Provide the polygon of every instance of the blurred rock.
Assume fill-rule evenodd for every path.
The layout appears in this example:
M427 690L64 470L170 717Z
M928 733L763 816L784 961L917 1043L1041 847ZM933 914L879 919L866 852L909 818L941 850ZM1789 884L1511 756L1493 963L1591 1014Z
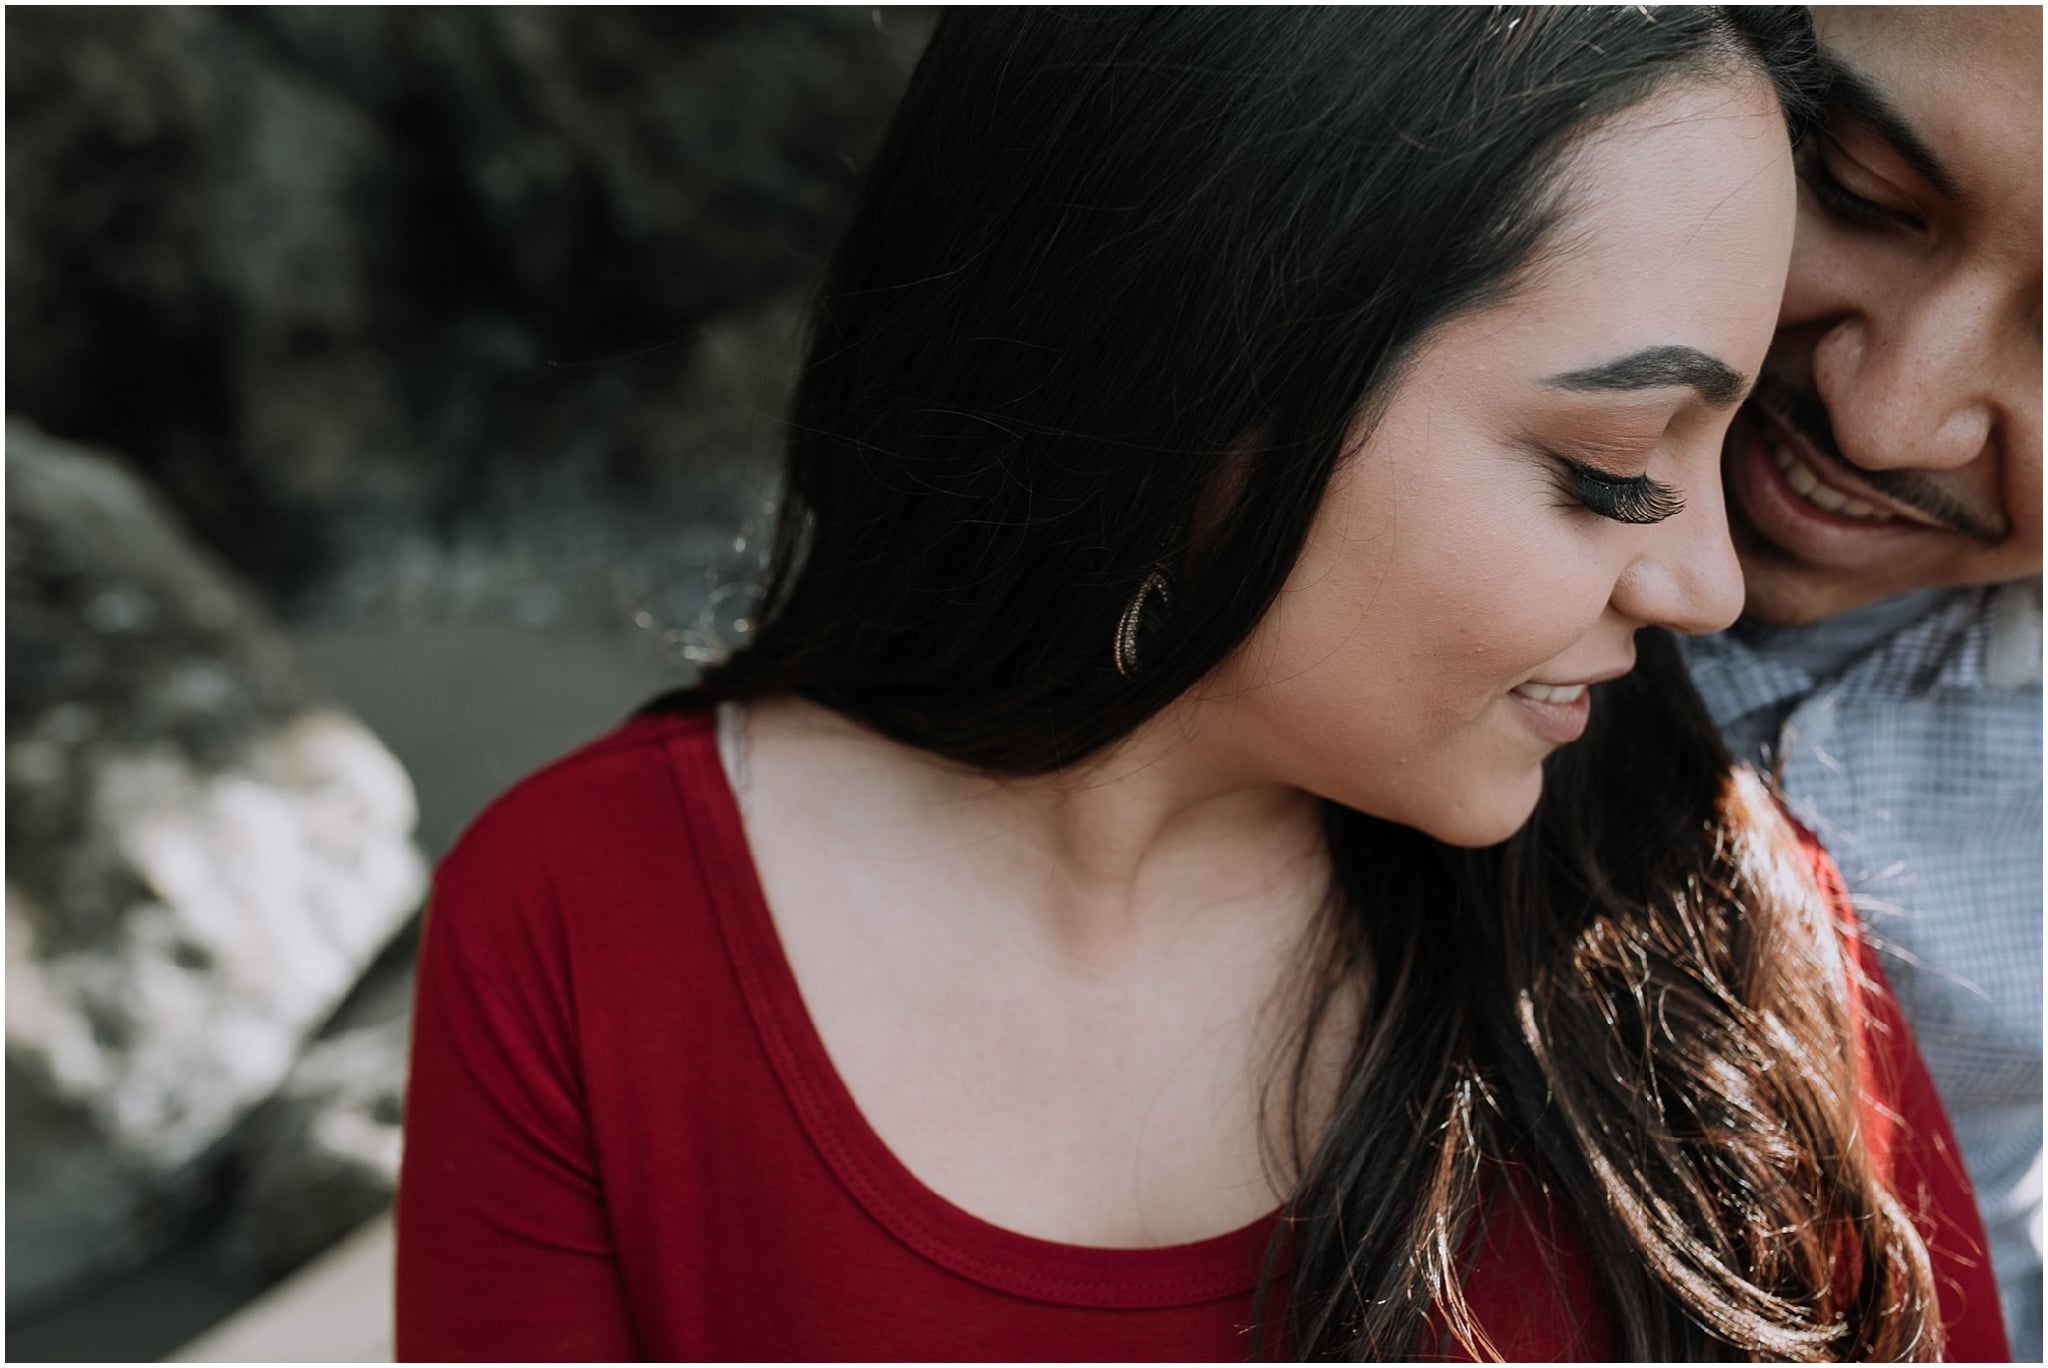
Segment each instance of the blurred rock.
M232 1126L283 1082L297 1053L421 900L425 869L411 842L415 803L406 774L368 731L313 693L280 636L215 562L186 539L158 500L111 459L70 447L12 419L7 425L7 1266L10 1315L32 1308L94 1278L140 1262L175 1238L183 1219L207 1196L219 1145Z
M688 464L669 460L628 478L603 475L592 458L601 430L564 443L560 464L532 472L516 490L508 482L495 505L484 482L462 523L440 538L371 518L340 528L341 551L316 594L300 596L291 614L295 631L481 624L642 638L641 654L664 663L694 668L744 635L770 524L786 402L794 377L800 314L794 300L778 297L743 315L705 327L665 384L637 398L630 414L631 446L641 452L692 453Z
M859 175L931 26L929 13L852 8L51 8L11 13L7 29L9 406L58 434L123 450L202 536L290 616L337 611L333 579L456 546L545 543L556 527L579 546L599 527L612 543L680 563L649 529L738 525L752 514L760 479L733 485L723 465L762 453L693 441L705 401L745 410L746 396L721 390L711 330L803 293L822 267ZM398 600L358 587L340 606L392 608Z
M224 1271L246 1285L263 1286L293 1269L390 1205L394 1196L401 1145L400 1121L406 1073L413 977L412 937L388 950L300 1058L281 1089L242 1125L233 1142L233 1188L216 1252Z
M8 425L8 1218L10 1318L160 1249L210 1196L227 1195L222 1255L252 1278L292 1264L389 1192L403 1049L404 973L402 952L334 1010L421 894L409 785L379 743L316 693L270 618L308 629L494 621L521 628L625 629L636 652L686 671L746 634L801 310L933 15L889 9L56 8L11 12L7 28L8 404L40 429ZM154 493L70 443L121 451ZM240 576L195 551L180 522Z

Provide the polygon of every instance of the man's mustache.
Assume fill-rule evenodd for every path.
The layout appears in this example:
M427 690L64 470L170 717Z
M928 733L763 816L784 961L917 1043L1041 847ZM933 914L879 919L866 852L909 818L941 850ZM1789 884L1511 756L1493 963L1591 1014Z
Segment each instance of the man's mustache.
M1990 546L2002 541L2010 534L2010 521L2001 512L1983 509L1958 497L1936 473L1918 469L1869 469L1846 457L1834 438L1825 406L1811 393L1773 374L1763 373L1755 384L1754 397L1825 455L1844 464L1875 489L1980 544Z

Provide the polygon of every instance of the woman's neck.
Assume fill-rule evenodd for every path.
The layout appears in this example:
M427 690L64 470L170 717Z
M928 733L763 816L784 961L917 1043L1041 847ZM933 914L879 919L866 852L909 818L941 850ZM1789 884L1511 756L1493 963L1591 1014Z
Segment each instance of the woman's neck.
M977 906L1005 918L1047 952L1099 973L1200 931L1293 939L1323 901L1329 879L1318 798L1254 779L1207 739L1193 709L1168 710L1103 755L1065 771L1025 778L998 778L882 737L804 699L780 698L751 705L744 729L742 772L805 776L801 788L786 787L771 800L877 862L950 865L961 887L983 890ZM765 754L797 763L756 765Z

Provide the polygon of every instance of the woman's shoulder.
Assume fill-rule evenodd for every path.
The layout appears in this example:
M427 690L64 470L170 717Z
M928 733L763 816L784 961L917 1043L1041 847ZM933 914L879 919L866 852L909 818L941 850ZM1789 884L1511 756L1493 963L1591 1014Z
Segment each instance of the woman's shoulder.
M649 935L685 935L694 921L688 909L709 902L701 893L703 869L745 859L715 820L716 804L728 798L710 713L640 715L549 763L509 787L474 818L436 868L428 916L430 938L461 941L467 955L500 959L574 941L593 942L592 960L620 941L644 945Z
M717 765L711 713L638 715L536 769L507 787L471 820L441 862L441 871L476 872L479 868L530 869L567 860L575 865L597 850L671 830L680 818L678 786L716 776L700 774L707 762Z
M634 715L602 734L549 761L510 784L479 812L455 843L454 851L502 836L505 828L539 820L560 819L593 798L601 800L660 785L660 772L676 743L687 744L711 732L715 717L709 712Z

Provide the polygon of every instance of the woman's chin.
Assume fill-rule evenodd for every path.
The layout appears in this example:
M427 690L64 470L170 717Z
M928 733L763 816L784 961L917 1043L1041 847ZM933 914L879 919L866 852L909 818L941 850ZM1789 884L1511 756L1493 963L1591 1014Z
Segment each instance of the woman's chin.
M1525 778L1474 786L1461 793L1447 795L1448 803L1398 819L1448 846L1477 849L1495 845L1515 835L1532 817L1542 792L1542 768L1532 767Z

